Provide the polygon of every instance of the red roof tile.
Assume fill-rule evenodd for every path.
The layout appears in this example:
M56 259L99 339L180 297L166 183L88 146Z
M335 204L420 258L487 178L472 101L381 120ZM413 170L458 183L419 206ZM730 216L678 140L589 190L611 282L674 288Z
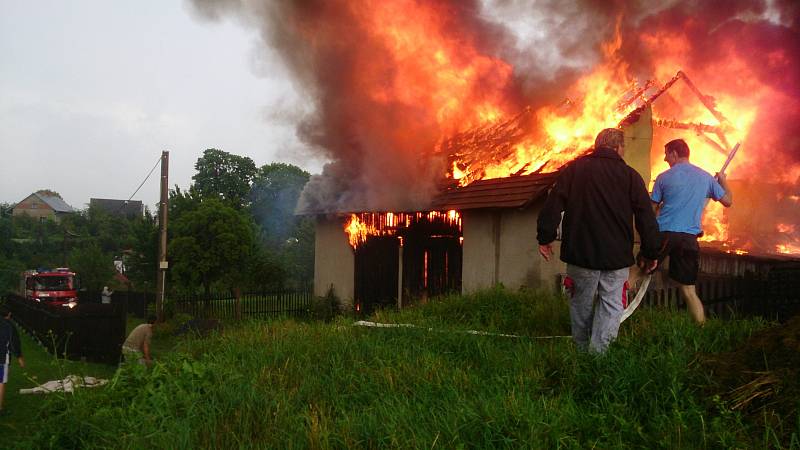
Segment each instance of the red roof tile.
M549 173L545 174L534 174L476 181L468 186L449 190L438 195L433 199L432 210L460 210L486 208L521 208L546 195L547 191L556 179L557 173Z

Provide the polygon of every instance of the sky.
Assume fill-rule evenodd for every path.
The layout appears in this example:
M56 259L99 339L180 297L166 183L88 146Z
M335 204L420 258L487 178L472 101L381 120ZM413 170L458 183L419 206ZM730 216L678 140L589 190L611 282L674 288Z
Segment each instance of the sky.
M59 192L67 203L82 210L92 198L128 199L155 164L163 150L170 150L170 186L189 187L196 161L208 147L252 158L258 166L274 162L293 163L312 173L320 172L324 161L298 142L288 111L303 109L302 99L276 55L265 54L254 29L232 21L212 22L201 20L183 0L144 0L129 2L100 0L36 1L0 0L0 203L17 203L36 190L49 189ZM153 207L159 196L158 167L133 198Z

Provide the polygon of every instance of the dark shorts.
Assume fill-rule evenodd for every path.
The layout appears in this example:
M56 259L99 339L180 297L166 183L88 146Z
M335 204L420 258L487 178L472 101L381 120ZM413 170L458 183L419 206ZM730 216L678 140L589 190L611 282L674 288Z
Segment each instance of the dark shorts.
M694 285L697 279L699 270L699 246L697 240L697 236L693 234L666 231L662 233L665 242L665 246L663 251L659 258L660 262L669 255L669 277L675 281L683 285Z

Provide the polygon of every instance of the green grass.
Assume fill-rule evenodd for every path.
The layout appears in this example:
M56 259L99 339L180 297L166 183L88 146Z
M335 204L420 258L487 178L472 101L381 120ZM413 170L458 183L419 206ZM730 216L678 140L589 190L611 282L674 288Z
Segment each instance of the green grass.
M530 337L570 332L565 300L531 292L515 293L493 290L466 297L451 297L397 313L380 312L372 320L419 324L422 328L372 329L352 326L352 321L343 318L329 323L301 322L286 319L246 323L205 339L182 339L149 370L133 366L117 372L109 387L53 398L34 429L16 444L32 448L618 448L755 448L788 444L753 431L738 414L702 394L708 380L695 360L697 354L730 350L765 323L758 321L709 321L704 329L697 328L684 313L641 311L623 325L619 341L604 356L577 353L569 339L539 340ZM517 334L529 337L476 336L458 332L468 329Z
M15 358L12 358L9 381L6 385L4 408L8 414L0 417L0 447L4 447L20 438L26 437L35 426L38 413L53 403L50 395L19 394L19 390L23 388L31 388L51 380L60 380L71 374L85 376L92 376L98 378L110 378L116 368L107 365L57 359L50 355L36 342L19 328L26 368L20 368Z
M57 359L19 328L26 368L20 368L15 358L12 359L10 380L6 385L4 408L8 414L0 417L0 448L4 448L18 439L27 436L36 425L39 413L44 412L54 403L59 403L63 398L52 399L55 397L63 397L63 394L20 394L19 389L32 388L51 380L62 380L68 375L90 376L108 379L113 377L117 367L109 365L70 360L61 358ZM174 348L176 339L160 334L153 342L152 350L154 357L164 356ZM127 322L127 333L144 321L131 315Z

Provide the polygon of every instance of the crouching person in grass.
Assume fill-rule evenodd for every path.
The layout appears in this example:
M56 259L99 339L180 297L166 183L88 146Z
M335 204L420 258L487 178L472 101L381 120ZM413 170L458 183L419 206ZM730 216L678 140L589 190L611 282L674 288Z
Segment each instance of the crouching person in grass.
M125 341L122 347L122 351L124 362L129 363L135 361L142 365L149 366L152 362L150 347L153 332L152 329L153 325L156 321L156 317L151 315L147 318L147 323L139 325L133 329Z
M539 252L547 262L553 255L552 244L555 240L563 212L561 260L567 263L567 278L565 282L570 298L570 313L573 339L580 349L603 353L617 336L621 317L624 310L623 302L630 266L634 264L633 247L633 222L640 235L644 269L650 271L656 268L660 241L659 229L650 202L650 198L641 176L622 159L624 152L624 135L620 129L605 129L597 135L593 152L575 160L562 169L546 200L538 219L538 232ZM593 298L599 293L599 301L595 311Z
M0 414L4 414L3 404L5 392L5 385L8 380L10 365L10 355L12 354L16 357L20 367L25 367L19 335L15 327L11 321L11 312L4 306L0 306Z

